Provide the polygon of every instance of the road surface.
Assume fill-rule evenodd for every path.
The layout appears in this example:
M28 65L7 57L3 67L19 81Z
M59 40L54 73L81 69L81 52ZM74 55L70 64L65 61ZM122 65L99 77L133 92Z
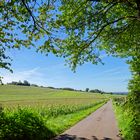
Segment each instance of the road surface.
M54 139L55 140L121 140L121 138L119 136L119 131L117 127L117 125L114 114L112 107L112 101L110 100L104 105L93 113L86 118L81 121L59 136Z

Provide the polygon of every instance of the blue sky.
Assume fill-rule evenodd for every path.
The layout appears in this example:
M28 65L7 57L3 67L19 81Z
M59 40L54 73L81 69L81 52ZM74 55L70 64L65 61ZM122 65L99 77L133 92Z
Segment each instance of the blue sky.
M127 87L128 81L131 77L128 65L126 64L124 59L109 57L104 54L102 57L105 64L105 65L100 64L98 65L94 65L89 63L83 64L85 65L80 66L76 69L76 73L73 73L69 67L64 65L65 63L64 59L55 57L56 56L54 56L50 54L47 58L45 55L38 53L35 52L35 49L29 49L23 48L19 50L13 49L15 50L10 50L8 51L8 55L10 55L13 60L12 63L12 68L14 72L12 75L9 71L3 70L1 70L1 74L4 78L3 77L3 82L5 83L13 81L20 81L27 80L31 83L32 83L45 86L64 87L70 87L72 88L85 90L85 88L94 89L99 89L104 91L121 92L125 92L127 91Z

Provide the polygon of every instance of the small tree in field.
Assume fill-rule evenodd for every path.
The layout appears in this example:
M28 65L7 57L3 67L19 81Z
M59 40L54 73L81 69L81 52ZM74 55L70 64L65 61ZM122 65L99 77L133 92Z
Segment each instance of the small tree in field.
M84 91L88 92L89 90L89 88L85 88L87 89Z
M2 78L1 76L0 79L0 85L3 85Z
M23 85L26 86L30 86L30 83L26 80L24 80Z

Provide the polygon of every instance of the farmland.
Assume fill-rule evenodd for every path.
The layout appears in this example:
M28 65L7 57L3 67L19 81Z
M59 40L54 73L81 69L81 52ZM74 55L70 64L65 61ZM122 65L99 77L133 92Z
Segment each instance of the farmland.
M0 131L3 139L11 134L11 137L15 136L17 137L23 135L24 131L27 133L27 131L21 129L25 128L32 128L29 132L28 136L33 136L34 135L32 130L41 132L39 131L45 131L40 129L36 130L39 126L30 125L36 120L35 118L41 119L38 123L39 124L43 124L45 128L49 130L44 134L40 134L42 135L41 139L48 139L61 133L65 130L91 113L103 105L111 96L112 95L90 93L73 91L59 90L46 88L34 87L18 86L6 85L2 85L4 86L0 86L0 103L3 109L2 110L3 114L1 118L2 120L6 118L7 118L6 122L5 124L1 124L5 127ZM11 121L12 121L13 124L13 119L15 125L9 126L9 123L7 124L6 123ZM22 134L21 135L19 131L15 132L15 129L22 130ZM37 125L36 121L34 125ZM31 120L32 117L35 119ZM27 121L26 125L24 123ZM33 116L30 118L29 116ZM29 125L29 127L25 126Z
M0 86L0 103L4 106L14 106L18 105L23 106L38 106L57 105L63 105L81 104L94 103L92 102L100 101L109 97L108 95L95 94L91 93L79 92L74 91L58 90L46 88L34 87L19 86L15 86L9 85L11 86L4 85L6 86Z

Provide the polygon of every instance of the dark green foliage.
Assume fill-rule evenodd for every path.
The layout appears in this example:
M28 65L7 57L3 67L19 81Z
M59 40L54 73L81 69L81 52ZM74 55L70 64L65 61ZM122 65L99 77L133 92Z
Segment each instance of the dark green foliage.
M88 92L89 90L89 88L86 88L85 91Z
M46 88L55 89L55 87L54 87L48 87Z
M126 121L127 125L123 127L124 129L123 134L124 132L124 137L128 140L139 140L140 136L140 60L139 62L140 56L140 50L139 46L136 45L135 48L135 52L134 50L133 55L134 55L131 60L128 61L128 62L130 65L130 69L132 73L132 78L129 82L129 93L127 99L128 100L123 101L122 98L116 99L115 98L116 104L116 105L120 106L120 110L122 110L123 111L119 111L123 114L122 116L127 118L129 115L129 118L125 120L124 118L124 121L128 120Z
M10 83L6 83L9 85L13 85L26 86L30 86L31 84L26 80L22 81L24 82L18 81L20 82L13 81ZM35 86L36 86L36 85L35 84Z
M125 105L128 105L124 108L127 110L129 118L131 116L132 119L129 125L130 129L130 132L132 136L132 140L138 140L140 137L140 95L135 93L132 94L131 92L128 97L129 97L128 100L127 104Z
M122 136L125 140L139 140L140 136L140 112L139 114L140 103L138 104L132 105L132 103L130 103L130 96L129 99L128 97L126 101L126 98L114 98L115 107L116 109L116 113L118 120L120 129ZM132 97L134 97L133 95Z
M75 91L75 89L67 87L65 88L61 88L61 90L64 90Z
M96 89L88 91L94 93L99 93L103 94L104 92L100 90Z
M54 135L45 125L45 124L42 118L38 115L34 113L29 110L25 109L21 109L19 108L18 110L9 114L6 113L1 110L0 115L0 139L5 140L44 140L48 139Z
M130 94L129 92L128 98L127 109L129 113L132 117L132 120L130 124L132 135L133 133L133 139L136 140L140 138L140 49L139 45L136 45L135 50L133 53L134 55L132 58L132 60L128 62L130 65L130 69L132 74L132 78L129 82L129 88Z
M125 103L125 98L127 97L120 97L116 98L116 97L112 100L116 103L114 104L120 105L124 105Z
M24 80L23 85L28 86L30 86L30 83L26 80Z
M38 86L37 84L31 84L31 86L35 87L39 87Z

